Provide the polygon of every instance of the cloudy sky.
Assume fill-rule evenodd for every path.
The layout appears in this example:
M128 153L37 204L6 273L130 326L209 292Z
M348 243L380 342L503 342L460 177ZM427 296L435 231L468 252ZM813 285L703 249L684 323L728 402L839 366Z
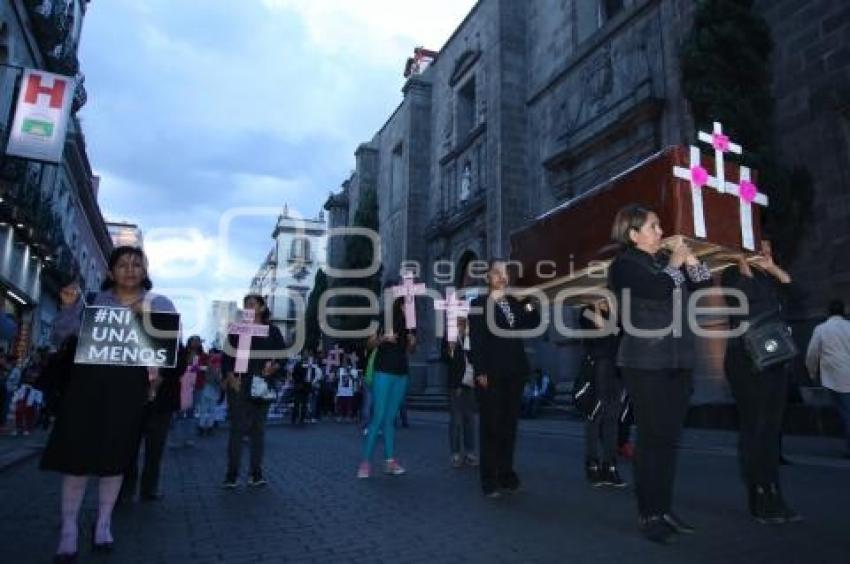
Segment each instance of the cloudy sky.
M80 114L94 171L102 177L99 202L107 218L133 220L143 228L155 286L178 302L188 332L200 332L212 299L235 298L243 293L272 244L271 229L285 202L293 212L314 218L329 194L347 177L354 165L353 151L360 142L368 140L400 101L404 62L417 44L438 50L472 7L474 0L257 0L112 0L91 2L84 24L80 56L90 99ZM222 217L235 216L229 236L221 235Z

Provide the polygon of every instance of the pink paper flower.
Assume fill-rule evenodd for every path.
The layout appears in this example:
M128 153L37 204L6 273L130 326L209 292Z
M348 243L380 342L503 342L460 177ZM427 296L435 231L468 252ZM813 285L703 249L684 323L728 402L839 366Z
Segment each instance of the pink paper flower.
M700 188L707 184L709 179L706 169L698 165L697 165L690 168L692 183L696 186Z
M712 134L712 143L713 147L717 150L726 153L729 149L729 137L723 134L717 133Z
M742 180L740 184L740 198L748 203L750 203L755 200L758 192L757 186L753 183L746 180Z

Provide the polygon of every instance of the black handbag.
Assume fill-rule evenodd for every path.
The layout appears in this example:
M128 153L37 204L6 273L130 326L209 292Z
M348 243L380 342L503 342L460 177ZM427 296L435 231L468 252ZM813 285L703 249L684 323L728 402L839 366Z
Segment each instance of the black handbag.
M593 421L597 415L601 407L601 402L598 398L597 392L594 382L594 377L595 363L593 359L590 355L585 355L577 378L575 379L572 393L573 399L573 404L577 411L589 421Z
M793 340L790 327L781 320L765 320L776 313L771 311L761 315L750 321L750 327L743 337L744 344L754 368L759 371L792 359L799 354L798 348Z

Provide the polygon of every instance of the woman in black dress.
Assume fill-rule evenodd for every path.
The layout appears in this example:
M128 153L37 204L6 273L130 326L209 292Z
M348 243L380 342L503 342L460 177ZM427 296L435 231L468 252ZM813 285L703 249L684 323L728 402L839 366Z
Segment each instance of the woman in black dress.
M142 423L146 403L154 398L162 378L156 368L82 365L71 364L68 368L70 374L60 405L56 423L51 433L41 461L41 469L63 473L61 508L62 527L55 562L71 562L76 558L78 550L78 516L89 476L99 476L97 520L93 532L92 544L94 551L112 551L111 514L121 487L123 474L133 458ZM174 306L169 299L149 292L152 285L148 277L146 257L140 248L122 246L113 250L108 262L109 272L101 291L88 300L93 305L128 308L138 313L145 311L174 312ZM61 310L54 323L53 343L58 345L76 337L85 304L78 285L72 284L60 290Z
M674 540L674 533L692 533L694 529L674 515L671 508L676 459L676 447L686 414L692 389L691 373L694 366L694 338L686 311L689 291L711 285L711 272L698 261L684 242L678 242L668 257L661 250L662 230L656 213L638 205L631 205L617 212L611 236L623 249L612 263L609 272L609 284L617 299L623 327L617 353L617 362L633 404L638 435L635 463L635 478L640 527L645 537L654 542L666 544ZM677 308L681 314L681 330L675 326Z

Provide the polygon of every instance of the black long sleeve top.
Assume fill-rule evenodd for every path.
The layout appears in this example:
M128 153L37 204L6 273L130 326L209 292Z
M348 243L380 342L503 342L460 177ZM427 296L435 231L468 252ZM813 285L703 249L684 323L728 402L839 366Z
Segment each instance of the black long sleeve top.
M530 369L524 346L523 339L516 335L510 335L511 332L532 329L540 325L540 312L535 308L528 309L529 302L519 302L514 296L506 295L503 302L507 304L505 310L488 294L476 297L472 302L469 320L471 349L469 357L472 362L476 376L483 375L496 379L517 378L528 378ZM497 335L487 323L487 307L493 308L496 327L508 335Z
M286 344L280 331L275 325L269 325L269 333L266 337L251 337L250 349L251 355L248 363L248 367L245 373L252 375L262 375L267 362L282 362ZM238 346L238 336L229 334L228 339L230 350L224 352L222 363L223 374L227 375L234 371L235 359L229 352L235 352Z
M612 262L609 272L609 287L617 298L620 315L621 333L617 357L617 366L646 370L679 369L691 369L694 365L694 336L688 321L687 309L689 294L696 289L712 286L711 273L705 265L677 268L669 266L663 258L654 256L632 246L623 250ZM674 307L681 308L681 328L674 326ZM677 292L681 298L677 304L676 296ZM646 332L652 330L655 334L650 335Z

